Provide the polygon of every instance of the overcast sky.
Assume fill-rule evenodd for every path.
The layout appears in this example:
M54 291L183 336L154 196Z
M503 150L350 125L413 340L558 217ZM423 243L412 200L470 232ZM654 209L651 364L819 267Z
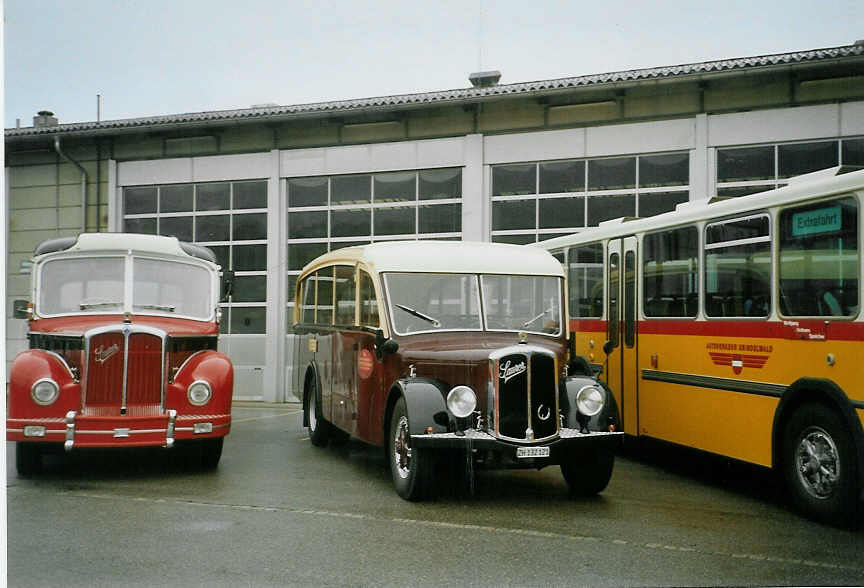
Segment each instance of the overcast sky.
M606 1L468 0L462 1L218 0L5 0L5 127L32 126L32 116L40 109L51 109L62 123L96 120L96 94L102 94L102 120L240 108L263 103L286 105L468 87L469 72L500 69L502 84L845 45L864 38L864 0Z

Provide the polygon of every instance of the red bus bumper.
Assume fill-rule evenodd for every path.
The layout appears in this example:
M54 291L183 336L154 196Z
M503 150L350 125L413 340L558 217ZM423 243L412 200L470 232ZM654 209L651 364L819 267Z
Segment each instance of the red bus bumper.
M187 415L177 415L173 409L162 414L141 416L108 416L84 415L71 411L63 418L7 419L7 441L62 443L67 451L76 448L145 447L151 446L172 447L176 440L184 440L223 437L230 431L231 414Z

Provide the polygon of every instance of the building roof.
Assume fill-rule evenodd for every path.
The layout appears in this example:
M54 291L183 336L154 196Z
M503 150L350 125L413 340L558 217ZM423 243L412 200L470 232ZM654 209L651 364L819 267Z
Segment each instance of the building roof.
M508 275L563 276L562 264L545 250L511 244L429 240L425 241L402 241L380 242L367 245L347 247L329 252L312 261L303 269L304 273L327 264L352 264L363 261L372 272L465 273L504 274Z
M103 121L60 124L53 126L4 129L6 138L26 138L57 134L70 135L103 134L145 128L172 127L179 125L217 123L234 121L279 120L329 115L335 113L354 113L399 108L420 107L426 105L454 104L512 96L547 94L575 88L634 83L657 80L707 76L743 70L754 70L864 56L864 43L857 42L851 45L751 57L728 59L660 67L647 68L538 81L470 88L282 106L270 106Z

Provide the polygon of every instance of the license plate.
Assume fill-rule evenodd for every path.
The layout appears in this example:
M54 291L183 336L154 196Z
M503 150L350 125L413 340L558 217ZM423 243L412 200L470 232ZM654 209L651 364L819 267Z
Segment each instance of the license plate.
M540 446L536 447L518 447L516 454L517 458L549 457L550 453L550 448L547 446Z

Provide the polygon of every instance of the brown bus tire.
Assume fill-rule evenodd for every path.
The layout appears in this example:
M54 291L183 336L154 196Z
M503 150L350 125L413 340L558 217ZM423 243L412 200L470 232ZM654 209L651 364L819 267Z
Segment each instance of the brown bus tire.
M305 396L305 419L308 424L308 430L311 444L318 447L326 446L329 440L330 424L321 415L321 406L318 397L317 378L313 375L309 378Z
M859 502L856 490L858 475L858 466L852 436L837 413L824 405L816 403L806 403L797 408L785 425L782 440L782 467L784 479L795 505L810 516L822 521L845 526L856 526L858 521Z
M418 501L428 497L431 493L432 463L431 456L427 451L410 447L410 430L405 398L400 396L394 406L389 426L387 448L391 474L397 494L405 500Z
M614 452L610 449L600 449L589 453L574 453L566 457L562 462L560 466L562 474L572 493L577 496L592 496L601 492L606 488L610 480L614 466Z

